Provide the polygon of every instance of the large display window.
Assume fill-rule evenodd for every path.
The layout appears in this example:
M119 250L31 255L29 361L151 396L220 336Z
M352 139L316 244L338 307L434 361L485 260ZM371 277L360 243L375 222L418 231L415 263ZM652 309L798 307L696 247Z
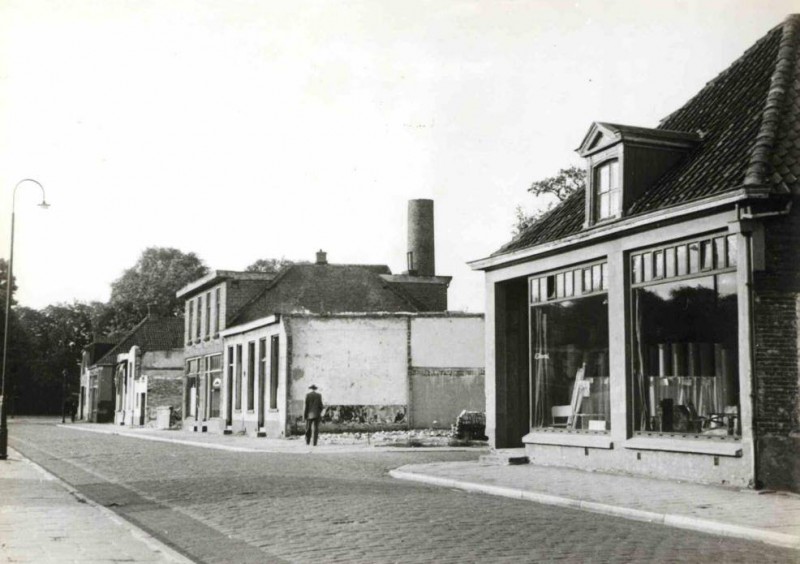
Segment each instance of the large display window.
M532 428L587 432L606 432L610 427L608 336L607 263L597 263L529 279L530 295L531 374L532 382Z
M736 255L735 236L718 236L632 254L632 380L634 430L641 433L671 434L716 437L740 436L740 416L738 366Z

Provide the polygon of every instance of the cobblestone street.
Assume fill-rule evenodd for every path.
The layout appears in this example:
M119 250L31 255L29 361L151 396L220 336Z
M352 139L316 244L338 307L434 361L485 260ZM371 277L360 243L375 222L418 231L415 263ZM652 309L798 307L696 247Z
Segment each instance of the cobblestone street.
M227 452L57 428L51 421L19 420L11 424L10 445L76 488L82 494L107 507L190 558L200 562L528 562L550 561L647 562L657 561L796 562L797 551L582 512L398 481L389 477L387 471L405 464L475 459L477 453L401 452L310 455Z

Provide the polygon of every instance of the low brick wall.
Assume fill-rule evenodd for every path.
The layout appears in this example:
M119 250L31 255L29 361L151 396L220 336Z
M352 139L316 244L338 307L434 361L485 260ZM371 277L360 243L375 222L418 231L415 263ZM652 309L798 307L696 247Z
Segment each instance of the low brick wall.
M148 375L147 410L147 420L146 425L151 426L155 425L157 414L157 408L163 406L169 406L173 408L173 420L181 420L182 392L182 384L183 380L180 372L164 375Z
M407 406L403 405L331 405L326 407L325 413L320 424L320 431L325 432L370 432L403 429L408 428L407 417ZM302 417L303 407L303 402L297 402L299 404L294 406L296 415L292 419L292 429L294 433L305 433L305 422Z

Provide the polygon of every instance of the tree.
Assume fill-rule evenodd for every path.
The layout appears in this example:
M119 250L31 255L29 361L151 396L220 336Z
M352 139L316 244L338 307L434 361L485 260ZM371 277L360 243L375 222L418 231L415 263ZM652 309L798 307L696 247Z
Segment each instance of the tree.
M296 264L308 264L308 261L297 261L286 259L284 256L279 259L271 258L263 259L259 259L250 265L246 267L245 271L250 272L261 272L274 273L289 265Z
M6 296L6 289L8 273L8 263L6 259L0 257L0 298L2 302L0 306L4 312ZM12 297L11 306L15 305L14 294L17 291L16 278L12 276Z
M13 345L10 349L19 361L9 365L9 395L14 398L16 413L55 414L60 412L62 401L62 372L67 371L67 394L78 391L79 383L79 365L83 348L93 341L97 332L95 322L98 303L73 302L50 305L39 311L21 306L15 310L16 325Z
M152 247L144 250L137 262L132 268L126 270L111 286L109 327L113 333L118 334L127 331L148 314L148 306L154 306L165 315L178 316L183 314L184 303L175 296L176 292L185 285L207 274L208 269L194 253L186 253L174 248Z
M7 287L8 265L6 259L0 258L0 342L2 342L5 328L5 308ZM12 284L11 306L15 305L14 293L16 292L17 288L15 277L12 277L11 286ZM14 321L13 310L9 320L9 325L12 325Z
M571 166L561 170L555 175L532 183L527 191L538 199L544 199L544 205L540 206L538 210L532 213L527 213L521 205L516 207L516 219L513 229L514 235L518 235L543 216L574 193L585 186L586 180L586 170L575 166Z

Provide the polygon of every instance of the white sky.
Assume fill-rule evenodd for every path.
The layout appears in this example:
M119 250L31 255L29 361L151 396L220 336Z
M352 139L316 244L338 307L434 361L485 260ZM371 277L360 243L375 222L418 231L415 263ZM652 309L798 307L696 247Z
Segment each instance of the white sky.
M407 199L435 199L437 274L451 275L450 308L483 311L483 274L470 271L465 262L486 256L509 239L516 204L533 204L526 190L530 183L580 161L574 151L593 120L650 126L677 108L798 5L796 1L504 1L420 1L310 2L138 0L4 0L0 5L0 256L8 256L11 191L17 180L31 176L44 184L52 208L40 210L38 188L24 185L18 192L15 261L19 303L38 308L60 301L109 299L110 283L149 246L168 246L197 253L211 269L242 269L258 258L279 257L313 260L316 249L326 249L330 262L383 263L400 273L405 267Z

